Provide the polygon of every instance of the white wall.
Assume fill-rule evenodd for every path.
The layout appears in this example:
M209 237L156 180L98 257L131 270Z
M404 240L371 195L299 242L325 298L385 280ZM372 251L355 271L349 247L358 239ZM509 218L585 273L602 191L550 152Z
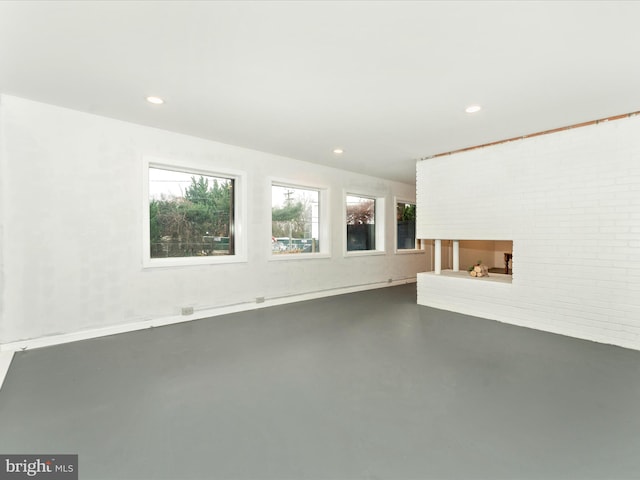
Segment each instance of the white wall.
M417 166L417 235L422 238L513 240L514 272L512 284L481 283L471 278L448 278L422 273L418 278L418 300L421 304L640 350L640 117L632 117L422 161Z
M182 306L193 306L197 311L247 302L254 303L257 296L269 298L327 291L379 282L415 278L417 272L426 270L426 254L395 255L393 249L395 208L392 198L414 199L415 187L223 144L3 95L0 107L2 143L0 166L2 196L0 202L2 305L0 312L0 344L176 315ZM166 158L247 172L248 190L248 262L238 264L142 269L142 229L143 156ZM307 260L270 261L270 176L329 188L332 238L332 258ZM345 258L343 254L343 193L345 189L386 197L386 255Z

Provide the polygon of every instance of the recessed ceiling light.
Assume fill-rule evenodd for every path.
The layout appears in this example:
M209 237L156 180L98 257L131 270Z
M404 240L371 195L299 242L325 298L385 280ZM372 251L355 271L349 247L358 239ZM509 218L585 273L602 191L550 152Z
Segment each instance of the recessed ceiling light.
M335 148L333 151L333 153L337 155L342 155L340 154L344 153L343 149L339 148Z
M482 108L480 105L469 105L465 110L466 113L475 113L479 112Z
M148 102L154 104L159 105L164 103L164 100L162 98L154 96L150 96L146 97L146 99Z

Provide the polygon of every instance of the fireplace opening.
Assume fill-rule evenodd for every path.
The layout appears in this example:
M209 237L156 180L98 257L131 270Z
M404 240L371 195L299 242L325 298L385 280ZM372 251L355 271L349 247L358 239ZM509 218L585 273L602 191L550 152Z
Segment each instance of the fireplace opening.
M437 270L438 263L435 257L440 250L440 262L439 266L441 270L448 270L468 273L470 277L497 276L513 276L513 240L439 240L440 247L436 248L437 241L432 240L433 248L433 260L434 270Z
M459 240L459 262L461 270L466 270L478 264L486 265L489 274L500 274L513 275L513 241L505 240Z

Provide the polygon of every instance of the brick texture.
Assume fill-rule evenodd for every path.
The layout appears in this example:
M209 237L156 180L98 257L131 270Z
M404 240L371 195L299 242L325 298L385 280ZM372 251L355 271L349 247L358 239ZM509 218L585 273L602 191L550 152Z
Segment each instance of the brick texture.
M418 281L418 303L505 322L640 350L640 117L631 117L422 161L417 164L417 236L426 239L513 240L514 272L512 284L482 283L469 279L420 274Z

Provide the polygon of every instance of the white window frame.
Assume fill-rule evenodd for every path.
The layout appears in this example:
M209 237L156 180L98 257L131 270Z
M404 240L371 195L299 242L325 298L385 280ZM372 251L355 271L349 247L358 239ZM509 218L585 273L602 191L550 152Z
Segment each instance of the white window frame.
M386 198L383 196L379 196L354 190L344 190L343 194L342 217L343 233L342 237L343 247L343 255L346 257L352 257L378 255L386 255L385 229L386 223ZM353 196L375 200L375 240L376 248L373 250L366 250L348 251L347 236L347 225L346 221L347 215L347 196Z
M171 160L154 157L143 157L142 223L143 227L142 256L143 268L174 267L238 263L247 262L247 240L246 236L247 208L247 184L245 172L214 167L194 161ZM234 180L234 220L233 224L234 246L234 254L228 255L188 257L156 258L151 258L150 249L150 223L149 200L149 168L156 168L199 175L228 178Z
M331 243L330 220L329 188L325 186L312 185L279 178L271 177L268 180L268 185L269 199L271 199L272 191L272 187L277 186L317 191L319 194L319 237L320 251L315 253L300 253L288 255L276 255L272 253L270 241L272 237L272 208L268 208L268 235L264 237L269 239L268 252L268 257L269 261L285 261L327 258L331 258Z
M424 248L416 248L415 245L417 245L419 241L417 237L415 240L413 249L398 249L397 226L397 209L398 203L402 203L415 205L417 210L417 205L416 201L399 197L394 197L394 217L393 215L394 223L394 254L408 254L423 253L425 252ZM417 218L416 223L417 225Z

